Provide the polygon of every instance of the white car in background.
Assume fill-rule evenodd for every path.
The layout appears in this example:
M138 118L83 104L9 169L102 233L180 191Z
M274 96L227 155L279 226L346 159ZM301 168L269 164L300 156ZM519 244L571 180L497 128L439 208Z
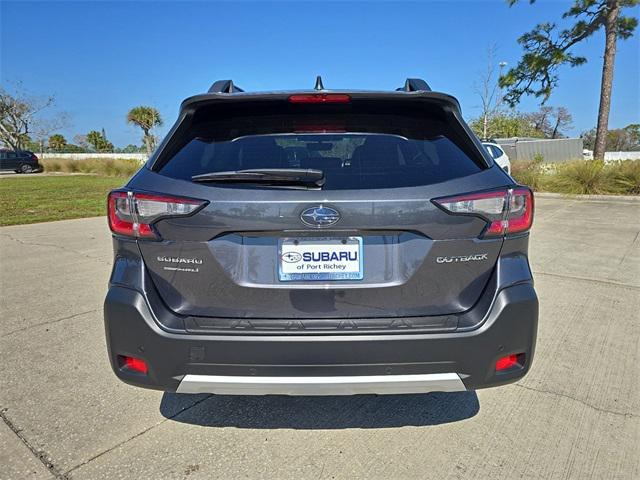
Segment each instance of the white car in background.
M495 143L491 142L481 142L485 147L496 163L504 170L509 174L511 174L511 166L509 158L504 151L501 146Z

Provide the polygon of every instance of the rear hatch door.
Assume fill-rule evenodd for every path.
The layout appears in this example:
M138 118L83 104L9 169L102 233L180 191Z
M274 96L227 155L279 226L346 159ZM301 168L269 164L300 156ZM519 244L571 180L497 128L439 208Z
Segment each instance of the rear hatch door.
M479 239L488 223L475 216L451 216L432 202L434 198L498 187L510 182L499 169L490 168L462 121L454 103L438 98L381 98L351 94L348 102L336 104L292 103L287 97L207 103L189 107L155 162L131 182L136 189L207 200L207 206L191 216L162 219L153 225L161 241L139 241L149 275L163 300L174 312L195 317L258 320L331 319L349 325L385 318L399 325L426 317L455 315L471 308L484 290L499 255L502 239ZM212 173L254 170L322 171L322 186L281 182L221 181L201 182L192 178ZM453 325L453 317L443 322Z

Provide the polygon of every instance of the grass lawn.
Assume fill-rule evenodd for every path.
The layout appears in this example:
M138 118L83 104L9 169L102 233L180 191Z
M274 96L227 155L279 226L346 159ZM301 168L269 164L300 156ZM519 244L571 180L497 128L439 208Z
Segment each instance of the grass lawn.
M31 175L27 177L0 178L0 226L32 223L106 215L106 195L111 189L121 186L128 180L124 177L104 177L88 175L62 176L41 176Z

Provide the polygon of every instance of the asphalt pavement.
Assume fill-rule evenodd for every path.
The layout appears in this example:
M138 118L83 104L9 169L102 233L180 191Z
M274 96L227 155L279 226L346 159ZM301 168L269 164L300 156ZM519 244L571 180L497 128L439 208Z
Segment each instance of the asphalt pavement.
M111 242L105 217L0 228L0 479L73 478L232 478L325 479L358 478L511 479L515 478L602 479L640 479L640 202L539 197L530 255L540 301L540 320L536 355L530 375L514 385L474 392L396 396L316 397L248 397L165 394L124 385L112 374L107 360L102 318L102 305L111 264Z

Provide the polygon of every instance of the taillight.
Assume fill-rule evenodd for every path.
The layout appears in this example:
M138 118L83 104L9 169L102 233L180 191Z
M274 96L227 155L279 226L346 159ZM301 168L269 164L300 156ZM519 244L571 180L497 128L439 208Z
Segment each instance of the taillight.
M108 197L108 216L110 229L115 234L140 238L158 239L157 235L151 225L161 218L187 216L194 213L205 205L207 201L180 197L167 196L119 190L111 192Z
M437 205L452 215L468 215L480 217L487 221L488 225L482 236L491 237L524 232L530 229L533 221L534 200L531 190L525 187L517 187L510 189L502 189L493 191L474 193L432 200Z
M534 203L533 194L531 190L525 187L518 187L510 191L509 214L508 212L506 233L517 233L526 231L530 229L533 223Z
M338 103L350 103L351 99L350 95L342 94L318 93L320 94L297 94L289 96L288 100L290 103L303 104L325 104L329 103L333 104Z

